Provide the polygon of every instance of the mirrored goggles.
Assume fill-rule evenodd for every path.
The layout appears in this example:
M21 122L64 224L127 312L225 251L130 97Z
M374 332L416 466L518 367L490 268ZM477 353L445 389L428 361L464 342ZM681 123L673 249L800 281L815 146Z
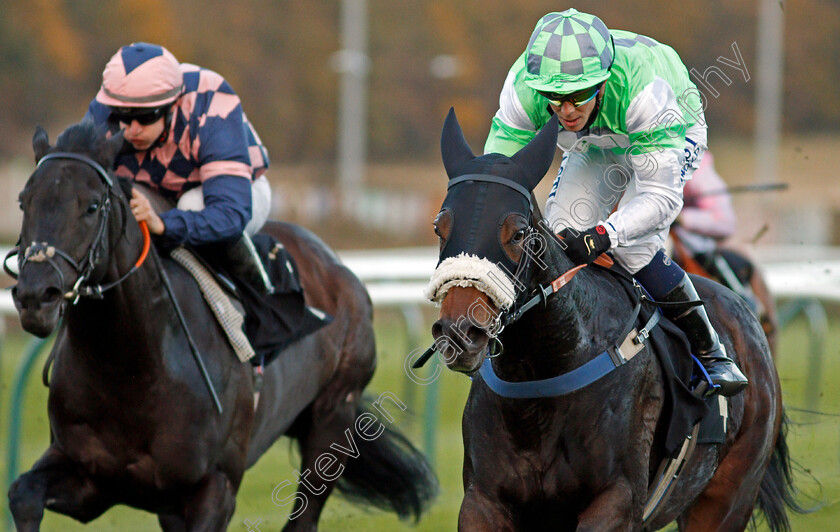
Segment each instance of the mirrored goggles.
M597 96L600 90L601 85L599 84L592 87L586 88L572 93L564 94L542 91L536 91L542 96L548 100L551 105L559 107L565 102L569 102L577 108L587 103Z

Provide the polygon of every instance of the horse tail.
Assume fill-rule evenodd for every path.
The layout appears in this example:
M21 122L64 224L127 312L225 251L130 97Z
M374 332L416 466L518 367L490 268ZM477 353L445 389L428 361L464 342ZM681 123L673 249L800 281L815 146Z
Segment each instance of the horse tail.
M374 438L369 439L357 438L358 457L347 461L345 471L338 480L337 487L344 497L354 502L368 504L384 510L394 512L402 519L413 518L416 522L438 493L439 485L431 465L426 458L404 435L387 427L384 423L380 425L383 430ZM375 415L359 404L356 419L363 415L371 416Z
M770 461L761 483L757 503L758 508L765 517L769 529L773 532L789 532L791 528L786 509L802 514L812 511L801 506L796 500L796 494L792 464L786 439L789 422L787 415L783 411L781 425Z

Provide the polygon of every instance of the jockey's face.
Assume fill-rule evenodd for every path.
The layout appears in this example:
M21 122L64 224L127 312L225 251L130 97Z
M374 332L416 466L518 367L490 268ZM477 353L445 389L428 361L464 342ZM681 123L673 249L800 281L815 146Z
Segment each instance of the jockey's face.
M563 102L559 106L549 103L550 106L559 120L560 124L566 131L577 132L582 130L589 120L590 116L601 96L601 91L597 96L588 102L578 107L567 101Z
M131 143L136 150L144 150L149 149L162 134L165 126L165 117L162 117L156 121L147 125L140 124L137 120L133 120L129 123L120 121L120 125L123 130L125 140Z

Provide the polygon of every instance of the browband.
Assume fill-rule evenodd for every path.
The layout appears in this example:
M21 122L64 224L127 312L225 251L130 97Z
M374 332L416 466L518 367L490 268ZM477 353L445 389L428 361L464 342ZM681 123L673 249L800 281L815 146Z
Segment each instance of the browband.
M531 203L531 193L523 186L508 178L485 174L466 174L449 180L447 189L465 181L470 181L489 182L504 185L520 193L527 199L533 211L533 206Z
M70 152L54 152L46 155L39 160L37 166L38 168L45 161L52 159L71 159L80 161L85 163L92 167L109 187L113 187L113 183L107 172L105 170L101 165L92 159L84 155Z

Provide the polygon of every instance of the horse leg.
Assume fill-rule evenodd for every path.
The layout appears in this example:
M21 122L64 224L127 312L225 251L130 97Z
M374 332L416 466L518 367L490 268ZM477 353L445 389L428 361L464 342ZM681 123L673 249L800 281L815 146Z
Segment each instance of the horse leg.
M283 529L284 532L316 531L321 512L338 479L338 471L342 471L349 455L334 449L339 446L352 452L356 444L348 438L353 438L353 430L356 402L342 402L331 412L315 414L322 411L317 400L315 405L306 411L298 436L298 440L302 458L300 468L297 474L299 482L299 490L306 497L296 499L291 519ZM332 455L328 468L322 472L316 463L323 455ZM353 395L359 397L358 392Z
M498 501L492 500L472 485L466 491L460 508L458 520L458 532L513 532L515 529L512 517Z
M215 471L206 477L199 485L198 489L187 503L184 509L184 524L186 530L217 531L225 531L234 512L235 506L235 495L234 488L226 474L221 471ZM166 524L177 527L177 523L169 519ZM159 518L159 522L164 525L164 521Z
M79 464L51 446L34 465L30 471L20 476L9 488L9 506L17 530L21 532L39 531L45 508L67 515L84 523L88 522L98 517L114 504L113 500L100 491L93 480L83 474Z
M632 529L632 493L629 483L624 479L619 479L597 495L589 506L579 515L577 532L594 531L619 531Z

